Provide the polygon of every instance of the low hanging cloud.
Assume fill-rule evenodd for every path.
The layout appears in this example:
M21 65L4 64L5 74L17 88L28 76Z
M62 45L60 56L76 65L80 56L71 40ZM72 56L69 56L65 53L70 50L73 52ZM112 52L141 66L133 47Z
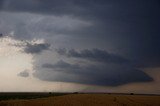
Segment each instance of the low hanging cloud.
M56 64L52 64L48 63L42 65L43 68L54 69L61 69L59 70L66 69L76 69L81 68L77 65L79 64L74 64L74 65L67 63L62 60L58 61Z
M57 53L64 58L64 60L60 60L53 64L54 63L42 63L41 68L36 70L33 75L38 78L42 80L51 81L71 82L75 83L88 84L94 85L111 86L117 86L126 84L130 83L141 82L146 82L153 81L153 79L148 75L146 73L130 64L130 61L121 56L117 54L108 53L107 51L99 49L86 49L79 51L73 49L69 50L63 49L56 49ZM79 62L79 59L90 60L88 61ZM70 62L73 58L77 59L73 61L75 62Z
M129 83L140 82L144 82L153 81L153 79L145 73L142 71L126 65L116 64L97 64L89 65L89 64L85 66L78 64L74 64L68 63L62 60L61 60L54 64L47 63L42 65L42 69L40 70L36 70L33 75L38 78L42 80L51 81L71 82L75 83L88 84L94 85L111 86L117 86Z
M60 55L64 55L71 58L76 58L87 59L93 61L101 62L110 63L119 63L119 64L123 63L127 63L130 61L121 56L117 54L109 53L107 51L99 49L94 49L90 50L86 49L79 51L79 52L74 49L68 50L68 51L65 49L56 49L57 53Z
M23 77L29 77L29 72L27 70L20 72L18 75L18 76Z
M37 54L38 54L45 50L49 50L50 44L46 43L36 44L32 44L28 43L25 48L24 50L26 53Z

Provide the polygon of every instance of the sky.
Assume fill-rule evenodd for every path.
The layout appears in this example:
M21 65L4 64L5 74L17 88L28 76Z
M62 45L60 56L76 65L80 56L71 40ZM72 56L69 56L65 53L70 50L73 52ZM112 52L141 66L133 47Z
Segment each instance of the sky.
M77 0L0 0L0 92L46 92L50 91L55 92L116 92L131 93L160 94L160 29L160 0Z

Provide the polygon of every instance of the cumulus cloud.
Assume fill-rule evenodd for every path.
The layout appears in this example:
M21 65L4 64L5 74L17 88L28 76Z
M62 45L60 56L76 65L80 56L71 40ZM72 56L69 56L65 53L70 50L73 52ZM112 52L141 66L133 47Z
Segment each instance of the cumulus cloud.
M27 70L20 72L18 75L18 76L23 77L29 77L29 72Z
M65 49L56 49L57 53L61 55L64 55L68 57L78 58L87 59L93 61L103 62L110 63L119 63L119 64L123 63L127 63L130 61L121 56L117 54L110 53L106 52L108 51L97 49L98 48L90 50L86 49L79 52L74 49L68 50L68 51Z

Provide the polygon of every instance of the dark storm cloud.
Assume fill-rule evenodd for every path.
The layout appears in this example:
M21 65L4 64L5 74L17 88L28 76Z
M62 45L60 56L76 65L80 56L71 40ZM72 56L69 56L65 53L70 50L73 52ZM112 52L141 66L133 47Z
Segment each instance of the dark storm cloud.
M69 60L73 58L81 59L98 62L100 63L93 63L91 64L87 62L83 64L79 63L76 59L77 62L71 63L66 62L62 60L61 60L54 64L48 63L42 64L42 68L38 69L34 72L34 76L42 80L52 81L71 82L85 84L97 85L110 86L116 86L123 85L129 83L142 82L146 82L153 81L153 79L148 75L141 70L136 68L130 61L117 54L108 53L107 51L99 49L86 49L78 51L74 49L69 50L65 49L56 49L56 51L59 55L63 55L64 57L69 59Z
M24 50L26 53L37 54L38 54L45 50L49 50L50 44L45 43L39 44L33 44L27 43L27 45L26 45Z
M17 75L19 76L24 77L29 77L29 74L26 70L21 72Z
M54 68L52 69L58 69L58 68L66 70L64 69L73 69L71 70L76 69L78 69L80 67L76 64L72 65L63 61L64 60L61 60L59 61L55 64L51 64L47 63L42 65L43 68L52 68L50 69Z
M10 28L9 32L15 31L15 36L18 36L17 39L20 38L27 39L29 35L31 38L40 37L48 40L49 44L56 42L57 47L72 48L84 49L86 50L78 51L74 49L69 51L61 49L57 51L59 54L64 55L70 59L74 58L78 59L82 59L99 62L92 67L88 63L86 67L75 64L72 64L61 61L55 64L50 64L50 62L42 65L42 68L49 69L49 71L45 71L42 69L35 71L35 76L43 80L76 82L81 83L101 85L122 85L126 83L152 81L150 77L140 70L137 69L137 67L160 67L160 29L159 31L160 25L160 4L159 0L87 0L85 1L79 0L13 0L0 0L0 10L2 11L0 21L0 31L7 32ZM82 27L67 29L69 26L76 27L71 23L76 23L70 20L68 24L68 19L64 19L56 24L54 22L58 21L54 18L52 19L40 16L45 16L50 17L58 16L59 19L64 16L68 16L72 20L75 18L85 23L90 21L91 25L88 27L84 27L82 24ZM34 45L29 44L26 48L25 52L34 54L35 53L40 53L44 50L48 50L48 46L38 44ZM107 52L108 49L114 52L116 54L112 54ZM89 48L99 48L96 50L89 50ZM13 13L10 18L9 11ZM16 13L23 13L20 15L18 14L14 15ZM9 14L4 13L3 11L8 12ZM36 22L33 18L37 19L37 24ZM24 13L32 13L30 14L22 14ZM67 23L67 26L62 24ZM37 16L34 14L41 14ZM131 60L132 64L129 64ZM39 16L41 19L38 20ZM109 64L110 66L106 65Z
M53 81L71 82L85 84L99 85L108 86L116 86L125 84L129 83L138 82L145 82L152 81L154 80L142 71L129 66L113 64L105 65L104 64L98 65L99 64L93 65L81 66L77 64L73 64L67 63L62 60L54 64L44 64L41 66L45 69L35 71L34 76L35 76L42 80Z
M3 34L0 34L0 38L4 37L3 36Z
M99 20L100 18L102 21L106 20L115 19L118 21L124 21L131 22L137 20L137 18L143 18L147 15L149 15L149 17L146 17L147 19L153 17L151 18L155 17L150 15L155 15L159 16L160 15L154 13L158 13L159 10L157 11L154 10L159 9L159 0L153 0L155 1L147 0L140 0L142 1L137 0L131 1L133 0L120 0L122 1L116 0L89 0L85 1L73 0L47 0L29 0L25 1L19 0L1 0L0 5L2 7L1 10L4 11L5 11L26 12L44 14L64 15L72 15L80 17L84 17L86 18ZM135 19L135 20L132 19L136 18Z
M35 13L46 14L71 14L76 15L85 13L87 15L88 12L92 13L90 9L97 10L96 7L97 4L101 4L105 3L104 0L102 0L99 2L98 2L95 0L82 1L74 0L67 0L69 1L62 0L56 1L58 0L33 0L35 1L31 0L24 1L20 0L3 0L5 1L1 1L2 9L2 10L7 11L25 12Z
M129 63L129 60L128 60L123 57L118 55L119 54L108 53L107 51L98 49L97 48L95 49L90 50L86 49L79 52L74 49L73 49L67 51L66 49L56 49L57 53L61 55L66 55L64 56L78 58L87 59L93 61L103 62L110 63L120 63L118 64L125 63Z
M2 9L3 4L4 0L1 0L0 3L0 9Z
M85 29L81 28L77 30L62 30L54 31L55 27L49 28L52 32L48 35L52 35L53 32L56 32L56 34L63 34L71 37L73 42L72 43L83 42L83 38L85 40L84 44L89 45L97 46L94 43L96 40L99 47L107 48L109 45L113 45L114 49L127 57L131 59L137 63L136 65L140 67L156 67L160 66L160 55L159 57L160 51L160 30L159 32L160 24L160 4L159 0L89 0L85 1L75 0L44 0L14 0L0 0L0 7L1 11L8 11L23 12L36 13L44 15L57 15L64 16L62 15L74 16L74 17L86 20L93 22L93 26L91 26ZM17 36L20 32L21 37L26 31L18 29ZM47 29L46 32L50 32ZM26 36L30 35L30 33L27 35Z

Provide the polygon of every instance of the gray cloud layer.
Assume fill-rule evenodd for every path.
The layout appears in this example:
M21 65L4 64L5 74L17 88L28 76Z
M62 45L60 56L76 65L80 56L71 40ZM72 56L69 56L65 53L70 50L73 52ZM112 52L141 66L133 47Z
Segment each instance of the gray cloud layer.
M43 50L49 50L50 45L46 43L40 44L30 44L28 42L24 50L26 53L37 54L41 53Z
M56 63L52 64L53 63L46 63L42 64L42 68L36 70L34 74L34 76L42 80L53 81L71 82L85 84L97 85L110 86L117 86L129 83L140 82L146 82L153 81L153 79L145 73L139 69L138 69L131 64L130 64L129 60L126 59L121 56L116 54L108 53L107 51L99 49L84 50L78 51L73 49L69 50L63 49L56 49L56 52L61 56L65 56L62 58L69 58L67 60L68 62L61 60ZM70 63L68 60L72 60L72 58L76 58L78 59L73 62L75 63ZM84 61L83 62L79 62L80 59L84 59ZM90 60L89 64L86 60Z
M129 63L129 60L128 60L123 57L116 54L108 53L107 51L98 49L94 49L90 50L86 49L79 52L73 49L72 50L68 50L68 51L65 49L56 49L57 53L61 54L59 55L64 55L70 57L78 58L87 59L94 61L102 62L111 63L120 63L118 64L125 63Z
M56 64L52 64L48 63L42 65L43 68L47 68L56 69L61 69L59 70L65 69L63 70L68 69L75 70L73 69L78 70L76 69L81 68L76 64L72 65L72 64L67 63L62 60L58 61Z
M97 64L93 65L81 66L77 64L73 64L67 63L61 60L54 64L47 63L42 65L42 67L45 69L41 70L38 70L33 74L37 77L42 80L53 81L71 82L85 84L97 85L110 86L116 86L125 84L129 83L138 82L144 82L153 81L153 79L146 74L140 70L133 68L135 67L130 67L126 65L114 64ZM46 75L47 77L44 76Z
M24 77L29 77L29 74L26 70L21 72L17 75L19 76Z
M17 38L28 38L28 36L34 37L38 36L42 37L47 38L50 43L54 40L53 35L63 35L69 36L69 41L63 36L63 38L57 40L62 41L62 39L66 39L67 42L69 42L68 46L73 45L80 47L85 45L88 47L94 46L104 48L109 48L113 49L117 52L121 52L123 54L128 58L130 58L138 62L140 67L155 67L159 66L160 60L160 45L159 41L160 39L159 35L160 33L159 29L160 25L160 19L159 21L160 16L159 12L160 12L159 0L153 0L155 1L147 0L121 0L123 1L115 0L89 0L85 1L73 0L66 0L68 1L62 0L59 1L55 0L29 0L25 1L19 0L1 0L0 5L0 11L14 11L15 13L19 12L21 13L25 12L35 14L58 16L62 17L66 15L67 16L71 16L80 19L84 20L91 21L93 25L89 27L85 28L80 28L77 30L64 30L64 28L57 29L54 24L47 26L49 25L45 23L52 23L54 20L46 21L50 19L47 18L45 21L39 21L43 24L38 24L32 26L32 24L36 24L34 22L28 26L26 23L20 22L21 20L24 21L29 18L33 19L26 13L26 16L21 16L22 20L18 15L18 20L16 20L16 17L7 16L8 18L11 17L11 20L6 20L9 24L9 26L3 25L3 20L0 24L4 26L0 29L5 29L1 32L7 32L6 29L12 29L17 30L16 32ZM13 21L19 24L12 27L16 28L10 28ZM65 45L66 41L58 45ZM68 22L67 20L63 22L64 23ZM80 42L85 42L81 45ZM31 23L28 20L27 23ZM29 32L29 28L32 28ZM49 35L49 38L45 37ZM75 44L78 42L80 44Z

